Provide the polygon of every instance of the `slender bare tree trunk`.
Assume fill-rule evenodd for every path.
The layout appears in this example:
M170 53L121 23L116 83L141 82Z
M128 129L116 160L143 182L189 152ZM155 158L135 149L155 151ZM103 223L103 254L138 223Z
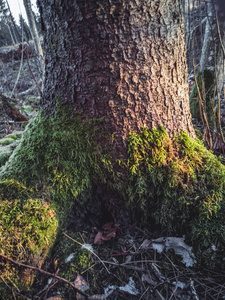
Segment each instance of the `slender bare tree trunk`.
M9 24L8 23L7 21L7 27L9 31L10 35L10 36L12 40L13 45L17 44L16 43L15 39L14 38L14 37Z
M44 57L38 32L32 9L30 0L23 0L24 5L26 12L30 30L35 46L35 48L39 58L39 65L40 71L42 75L42 82L44 82L44 73L45 69L44 64Z
M205 70L207 63L209 57L210 45L212 41L211 36L212 38L212 33L213 15L213 4L211 0L210 0L207 5L207 18L204 36L203 44L201 53L200 64L200 70L201 72Z

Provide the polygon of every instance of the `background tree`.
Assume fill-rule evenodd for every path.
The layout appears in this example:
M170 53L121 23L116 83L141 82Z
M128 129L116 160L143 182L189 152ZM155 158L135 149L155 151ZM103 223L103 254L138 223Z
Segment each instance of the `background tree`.
M29 27L21 14L19 16L19 22L21 31L23 27L24 34L24 38L27 42L32 39L32 38Z
M185 3L187 7L185 13L186 24L188 23L189 29L186 25L186 38L188 42L187 46L188 62L190 78L193 76L197 81L191 94L190 101L192 114L195 119L196 126L201 121L200 131L203 128L205 143L212 149L224 153L224 140L222 127L225 125L221 123L221 117L222 113L221 108L221 98L223 98L224 66L224 45L224 3L221 1L207 1L207 2L186 0Z
M4 21L7 27L13 44L19 43L18 42L18 38L17 31L18 33L17 28L14 19L12 15L9 7L7 2L3 0L1 0L0 3L0 11L2 16L1 17Z
M44 80L44 59L43 52L36 24L36 22L32 9L30 0L23 0L24 6L25 8L28 21L30 30L35 46L36 51L38 56L38 60L40 71L40 72L42 75L42 83Z

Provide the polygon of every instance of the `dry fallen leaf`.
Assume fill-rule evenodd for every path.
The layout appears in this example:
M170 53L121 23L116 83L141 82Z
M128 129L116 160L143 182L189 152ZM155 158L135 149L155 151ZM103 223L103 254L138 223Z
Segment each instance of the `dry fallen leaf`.
M110 223L107 223L102 226L103 230L103 232L101 231L97 231L97 233L94 239L94 244L100 244L104 241L108 241L115 237L116 236L116 232L119 227L119 224L115 224L112 222L108 222ZM93 228L93 230L96 230L96 228Z
M84 292L89 289L89 287L87 283L84 278L80 275L78 275L75 280L74 283L75 287L83 292Z
M103 229L107 231L108 230L112 228L113 222L109 222L105 224L102 226Z
M96 235L94 239L94 244L101 244L102 243L103 233L99 231Z
M116 232L117 228L113 228L109 229L103 236L102 239L106 241L110 240L110 239L115 237L116 236Z

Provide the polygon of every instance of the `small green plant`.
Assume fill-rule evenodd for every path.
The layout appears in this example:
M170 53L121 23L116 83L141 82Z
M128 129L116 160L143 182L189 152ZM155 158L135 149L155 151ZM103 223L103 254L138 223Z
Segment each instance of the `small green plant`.
M85 272L85 270L90 268L94 263L90 252L82 247L81 246L64 235L62 235L56 243L53 256L56 261L57 259L59 269L61 270L61 275L70 281L75 280L76 276L81 273ZM83 242L79 234L72 232L67 232L67 234L75 240L82 244ZM93 272L89 272L89 276L90 274Z

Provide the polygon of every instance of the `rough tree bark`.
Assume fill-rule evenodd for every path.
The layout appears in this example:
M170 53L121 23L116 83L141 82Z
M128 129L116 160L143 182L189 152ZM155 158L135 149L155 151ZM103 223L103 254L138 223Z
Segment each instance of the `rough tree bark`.
M189 132L191 136L195 136L189 107L185 43L184 38L184 23L182 13L181 0L157 0L153 1L145 0L141 1L135 0L126 1L102 0L97 1L89 0L58 0L54 1L44 0L38 0L45 37L46 78L42 102L47 114L52 114L55 108L56 98L64 104L73 105L75 113L82 114L84 119L104 117L104 126L114 137L114 148L117 154L124 153L124 141L127 137L129 132L139 131L144 126L149 128L153 127L164 126L170 135L180 132L180 129Z

